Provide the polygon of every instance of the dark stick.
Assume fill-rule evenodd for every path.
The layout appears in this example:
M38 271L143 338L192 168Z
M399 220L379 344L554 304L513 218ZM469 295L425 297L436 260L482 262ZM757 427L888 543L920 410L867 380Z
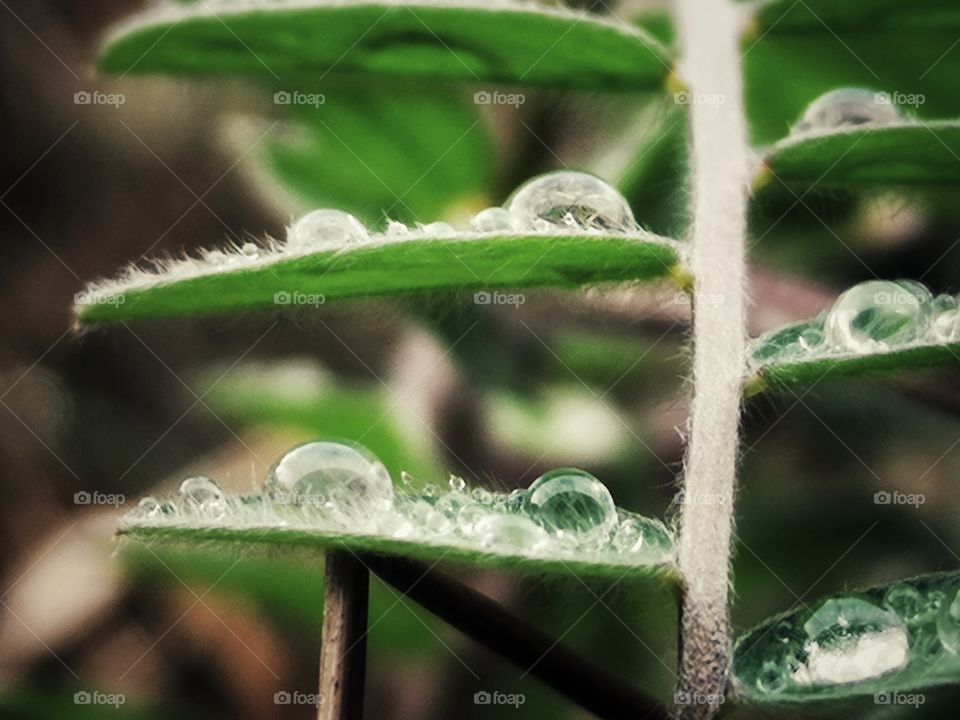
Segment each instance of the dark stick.
M363 711L369 583L369 575L366 567L349 551L327 551L325 559L325 590L321 653L320 660L318 720L362 720Z
M371 571L398 590L475 641L487 647L586 710L602 718L623 718L657 720L669 720L668 711L653 699L631 685L597 667L578 654L518 618L490 598L418 562L406 559L364 555L363 561Z

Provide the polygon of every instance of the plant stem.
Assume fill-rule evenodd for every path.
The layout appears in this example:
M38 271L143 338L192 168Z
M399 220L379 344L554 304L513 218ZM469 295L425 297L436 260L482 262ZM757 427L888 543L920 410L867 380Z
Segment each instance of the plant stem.
M690 262L695 281L693 336L693 396L680 523L679 565L683 581L679 684L677 698L678 717L687 720L711 718L724 699L730 655L728 604L729 570L739 424L746 354L745 237L749 170L739 45L742 15L733 0L679 0L677 16L683 60L679 73L690 86L693 190L693 223Z
M350 551L328 551L325 557L325 593L320 664L318 720L362 720L363 706L369 583L369 574L366 567Z
M573 651L518 618L490 598L416 561L370 555L362 558L372 572L431 612L586 710L602 718L644 718L648 720L666 720L669 715L665 708L633 686L597 667Z

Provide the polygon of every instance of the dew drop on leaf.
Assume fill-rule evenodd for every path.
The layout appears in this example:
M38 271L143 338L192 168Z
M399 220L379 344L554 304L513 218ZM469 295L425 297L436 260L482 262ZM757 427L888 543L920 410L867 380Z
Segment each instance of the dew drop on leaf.
M501 207L491 207L483 210L476 214L471 220L471 225L474 230L478 232L487 232L510 231L513 229L513 217L509 210Z
M148 496L140 500L137 505L136 512L140 517L149 518L157 518L163 516L163 508L159 502L152 497Z
M530 486L527 502L527 511L531 518L551 534L564 533L575 534L581 542L593 543L607 540L618 521L617 510L608 489L594 476L582 470L570 468L562 468L545 473Z
M287 237L287 247L294 250L309 250L331 245L343 245L363 242L369 238L367 230L353 215L336 209L317 209L303 216L289 229Z
M886 607L895 612L902 618L909 622L920 614L922 606L922 599L919 592L910 584L904 583L891 586L885 594L883 603Z
M516 227L542 231L564 229L568 231L587 230L623 232L636 230L636 223L629 205L623 196L614 188L599 178L585 173L570 171L558 171L534 177L516 190L508 201L508 208Z
M225 497L220 487L207 476L196 476L185 479L179 487L179 494L183 502L183 509L211 519L220 519L225 515L227 506Z
M796 131L827 130L838 128L865 125L879 125L900 121L903 117L897 106L891 101L889 95L862 88L841 88L826 93L815 100L808 106L801 120L795 128Z
M910 656L908 631L905 624L896 613L857 597L830 599L821 604L803 626L806 636L804 648L806 659L793 674L793 680L800 685L832 685L862 681L877 678L907 666Z
M926 336L930 327L932 312L932 295L922 284L911 281L894 281L870 280L859 284L842 293L827 314L824 325L826 341L836 349L859 354L888 350L895 346L913 342Z
M483 545L526 550L534 549L546 543L549 538L543 529L524 516L498 513L488 514L477 522L473 531Z
M248 242L241 245L240 251L243 256L250 259L255 259L259 257L260 253L260 248L254 243Z
M419 228L420 233L426 237L442 237L454 235L456 234L456 230L449 224L444 222L434 222L429 224L421 225Z
M365 448L327 441L316 441L300 445L287 452L270 471L265 481L264 491L275 503L308 506L322 504L329 512L333 521L344 523L357 520L372 521L378 513L389 510L393 506L394 490L390 475L382 463Z

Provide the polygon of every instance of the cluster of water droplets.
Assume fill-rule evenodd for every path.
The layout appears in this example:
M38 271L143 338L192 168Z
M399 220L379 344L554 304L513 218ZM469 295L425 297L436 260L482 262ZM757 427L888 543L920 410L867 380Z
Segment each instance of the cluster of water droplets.
M826 600L814 607L759 627L738 644L735 662L739 682L751 685L745 691L769 696L829 696L842 686L857 683L880 688L896 673L904 672L904 685L909 686L913 677L926 678L928 684L936 680L933 668L951 675L960 665L960 582L940 582L935 575L897 583L887 588Z
M900 350L915 346L960 342L960 308L957 297L945 294L934 296L922 283L906 280L893 281L871 280L856 285L841 294L829 310L811 322L790 327L761 337L754 341L753 358L756 363L800 361L823 356L858 355Z
M530 487L506 493L468 487L463 479L451 476L448 487L418 486L405 472L396 486L384 465L363 447L319 440L292 448L268 473L260 495L227 496L206 476L184 480L176 498L166 503L147 497L123 520L127 526L185 525L236 529L258 527L387 537L493 553L535 557L607 560L621 565L666 562L672 551L672 534L663 523L616 508L609 490L593 475L574 468L558 469L539 477Z
M793 128L794 133L804 133L833 130L859 126L874 126L902 122L905 118L898 106L893 101L889 94L862 88L840 88L825 93L810 104L805 111L801 119Z
M470 221L471 230L480 233L557 232L604 232L627 233L638 229L629 205L617 190L602 180L590 174L563 170L540 175L526 182L511 195L504 207L489 207L474 215ZM296 253L312 252L333 248L346 248L372 240L392 240L419 237L447 237L457 235L457 230L446 222L436 222L409 227L400 221L390 220L382 234L371 233L354 215L338 210L318 209L308 213L293 223L287 231L286 249Z

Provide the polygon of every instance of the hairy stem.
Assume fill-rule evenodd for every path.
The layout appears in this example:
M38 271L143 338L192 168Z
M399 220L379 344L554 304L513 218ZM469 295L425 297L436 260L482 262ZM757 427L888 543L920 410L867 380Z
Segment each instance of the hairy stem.
M680 74L690 86L693 190L693 229L690 260L695 282L693 334L693 396L685 471L679 554L679 565L683 581L679 685L676 699L679 719L696 720L713 717L724 698L730 654L728 606L729 569L739 424L746 353L745 233L749 173L739 45L741 15L733 0L678 0L678 18L683 60Z
M325 597L320 666L318 720L362 720L363 708L369 581L368 569L349 550L327 551L325 558Z

